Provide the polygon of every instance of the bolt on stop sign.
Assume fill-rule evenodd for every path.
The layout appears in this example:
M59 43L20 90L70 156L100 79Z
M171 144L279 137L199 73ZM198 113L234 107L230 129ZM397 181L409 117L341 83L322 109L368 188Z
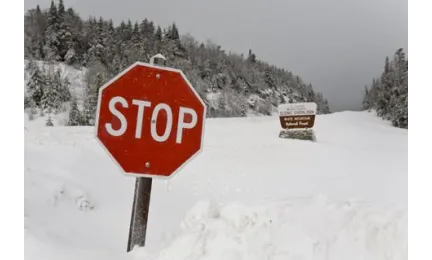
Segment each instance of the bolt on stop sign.
M141 177L170 177L201 151L206 111L206 106L185 76L180 70L150 65L145 63L137 62L122 72L106 84L100 88L96 124L97 138L113 158L121 167L126 174Z

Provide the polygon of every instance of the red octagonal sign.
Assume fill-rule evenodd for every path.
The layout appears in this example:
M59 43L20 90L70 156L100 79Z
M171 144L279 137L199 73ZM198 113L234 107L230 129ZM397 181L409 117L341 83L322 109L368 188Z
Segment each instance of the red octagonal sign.
M183 73L179 70L137 62L122 72L105 85L100 88L99 95L96 125L97 137L101 143L112 156L115 161L119 164L126 174L135 175L141 177L171 177L183 166L192 159L201 151L206 111L206 106Z

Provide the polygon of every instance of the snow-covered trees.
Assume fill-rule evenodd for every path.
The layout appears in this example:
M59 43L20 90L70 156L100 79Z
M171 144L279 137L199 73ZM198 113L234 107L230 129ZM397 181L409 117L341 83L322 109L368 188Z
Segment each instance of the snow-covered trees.
M32 61L30 61L28 67L30 77L27 82L26 105L31 110L32 118L36 113L36 109L40 110L42 116L45 112L49 114L58 112L66 102L70 101L71 95L69 88L70 83L67 78L62 76L60 69L54 70L53 66L48 68L40 67ZM52 121L50 118L50 123L47 125L51 125Z
M25 33L25 57L32 57L36 59L40 59L44 58L43 47L45 44L45 39L46 17L38 5L35 9L28 11L24 18L26 26L24 27Z
M45 110L49 110L53 112L57 112L59 110L63 103L67 102L71 99L71 95L69 89L69 82L67 78L62 78L60 70L49 69L48 73L45 76L45 85L43 89L43 94L40 102L41 108Z
M317 113L320 114L326 114L330 113L329 105L327 99L324 98L322 94L323 93L317 92L315 96L314 94L314 102L317 103Z
M183 71L205 101L211 105L208 116L240 116L249 113L270 114L275 105L285 102L297 102L312 101L317 102L319 113L330 113L328 103L322 95L315 92L311 85L304 82L300 77L262 61L249 49L246 59L243 54L226 53L221 46L209 41L203 43L196 41L191 35L181 36L178 26L174 23L163 29L147 19L140 22L124 21L115 27L112 20L92 17L83 21L72 8L66 9L62 0L56 3L52 0L50 9L43 11L38 8L29 10L25 17L25 54L28 59L32 58L64 62L70 65L83 66L91 70L92 79L86 82L87 89L83 105L83 116L85 124L93 124L97 100L97 89L105 82L136 61L148 62L153 55L160 53L167 57L166 66L179 68ZM246 101L252 96L257 97L257 101L253 107ZM217 102L210 100L212 96L220 96L224 99ZM52 93L46 93L45 99L50 102ZM61 96L66 97L68 93L61 94L63 88L58 88ZM52 84L47 80L42 85ZM35 90L34 95L43 95ZM69 100L71 96L60 101ZM38 81L36 74L34 81Z
M402 49L398 49L394 55L393 60L391 60L387 57L385 61L384 70L379 79L374 79L370 88L366 87L363 100L363 107L368 110L372 109L376 110L378 115L387 120L391 121L393 125L402 128L408 128L408 61Z

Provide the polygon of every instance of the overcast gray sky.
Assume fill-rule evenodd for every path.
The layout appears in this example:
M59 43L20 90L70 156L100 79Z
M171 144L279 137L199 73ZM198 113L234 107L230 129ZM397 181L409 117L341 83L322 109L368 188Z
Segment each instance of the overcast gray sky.
M408 55L408 0L402 0L64 0L66 8L73 7L84 19L91 15L112 18L116 24L124 19L139 20L147 18L164 27L175 21L179 28L181 34L189 33L199 40L203 41L210 39L221 45L224 50L247 54L250 47L258 58L293 71L307 81L312 83L315 89L322 92L328 98L332 110L336 111L359 108L365 84L369 84L375 76L379 75L383 67L385 56L390 56L401 46ZM43 8L47 8L52 0L25 0L25 9L33 8L38 4Z

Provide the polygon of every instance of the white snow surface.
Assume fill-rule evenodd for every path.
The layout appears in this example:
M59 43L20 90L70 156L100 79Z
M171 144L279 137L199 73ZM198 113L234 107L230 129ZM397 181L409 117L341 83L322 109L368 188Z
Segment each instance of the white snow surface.
M318 142L278 139L280 125L277 117L265 117L218 119L207 119L204 148L204 152L188 165L176 176L168 181L153 180L146 248L136 248L129 254L126 249L135 178L123 176L94 138L94 127L45 127L43 118L25 122L25 256L27 260L92 259L212 260L217 259L235 260L246 259L254 260L359 259L407 259L407 130L392 127L371 113L363 112L343 112L317 117L315 130Z

